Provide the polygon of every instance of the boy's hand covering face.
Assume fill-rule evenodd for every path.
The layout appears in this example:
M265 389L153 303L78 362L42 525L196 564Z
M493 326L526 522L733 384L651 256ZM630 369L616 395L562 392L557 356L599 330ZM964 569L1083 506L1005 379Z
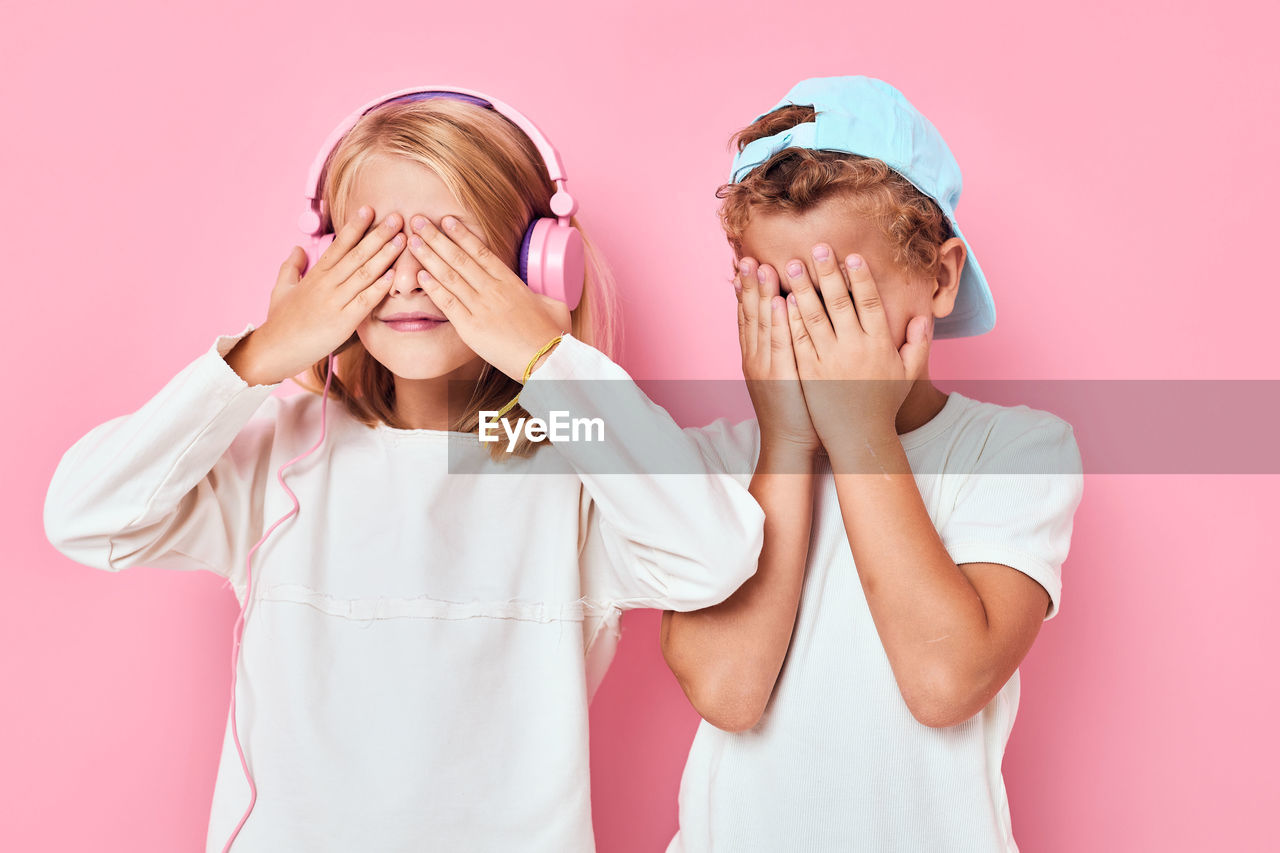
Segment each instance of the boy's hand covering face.
M906 341L899 347L895 346L877 284L865 259L857 253L846 256L844 264L838 264L828 244L814 246L813 259L818 279L816 287L805 265L798 260L789 261L783 273L791 291L787 299L787 318L796 363L810 417L823 445L830 450L835 442L855 440L861 443L873 435L895 435L896 414L915 380L925 373L932 333L932 317L916 316L908 323Z
M813 454L819 449L819 440L807 411L793 352L785 302L781 295L777 272L769 265L756 265L754 259L744 257L733 280L737 297L739 338L742 355L742 369L760 426L763 444Z

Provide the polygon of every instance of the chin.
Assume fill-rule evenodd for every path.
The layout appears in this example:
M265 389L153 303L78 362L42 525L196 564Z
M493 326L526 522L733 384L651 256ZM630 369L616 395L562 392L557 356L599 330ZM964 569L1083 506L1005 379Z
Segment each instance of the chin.
M422 333L405 333L382 329L361 328L357 334L371 356L398 378L412 380L434 379L451 374L478 361L478 355L466 346L451 328Z

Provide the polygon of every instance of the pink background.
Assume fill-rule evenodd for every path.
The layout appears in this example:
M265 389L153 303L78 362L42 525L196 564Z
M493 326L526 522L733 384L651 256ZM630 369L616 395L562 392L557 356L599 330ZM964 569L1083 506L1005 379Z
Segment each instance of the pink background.
M9 398L4 438L6 566L0 723L8 736L0 778L0 838L9 850L177 851L201 849L229 690L229 636L237 605L216 577L138 568L115 576L70 563L44 541L40 507L59 455L93 425L135 408L218 335L262 320L277 267L294 243L305 168L338 117L372 96L407 85L445 81L490 92L527 111L561 148L588 227L615 265L625 294L626 367L639 377L736 377L738 357L713 191L728 171L727 137L805 76L863 73L893 81L940 127L964 168L967 188L958 213L995 289L1000 323L991 335L935 347L935 376L990 378L1279 378L1274 354L1278 80L1270 39L1280 21L1271 8L1219 2L1038 4L755 2L557 3L555 20L531 3L271 4L228 1L206 13L150 2L22 4L7 11L0 36L4 201L0 211L10 332L3 339ZM1269 843L1278 798L1274 608L1280 590L1273 542L1276 476L1090 476L1066 568L1063 615L1048 624L1023 668L1023 703L1004 765L1017 838L1026 851L1259 849ZM657 613L630 614L621 653L592 710L597 837L605 853L660 851L674 828L676 785L696 719L662 663L656 640Z

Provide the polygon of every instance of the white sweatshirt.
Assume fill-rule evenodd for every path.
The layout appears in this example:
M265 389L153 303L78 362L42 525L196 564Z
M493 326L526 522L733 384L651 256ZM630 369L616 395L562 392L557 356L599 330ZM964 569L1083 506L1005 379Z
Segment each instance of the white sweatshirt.
M531 414L548 420L553 409L602 419L615 447L662 440L673 468L693 475L596 474L586 442L558 442L527 457L493 462L487 446L454 432L367 427L331 399L324 445L284 474L302 508L255 552L236 686L236 717L259 798L232 851L521 851L593 851L588 768L588 701L614 653L621 610L638 607L692 610L721 602L756 570L764 515L743 484L717 470L700 437L681 429L605 355L568 335L526 383L519 400ZM227 578L244 602L246 555L264 531L293 506L275 478L280 465L312 448L321 433L319 395L272 396L273 386L248 386L222 358L251 327L235 336L221 336L140 409L94 428L65 454L52 479L43 516L49 540L71 560L113 571L136 565L212 571ZM250 800L228 722L210 816L207 850L220 852ZM587 383L563 379L612 379L609 410L599 411Z
M829 459L822 457L815 471L813 522L803 589L786 659L763 718L752 730L729 734L702 720L690 749L679 792L679 828L666 853L862 853L1018 853L1000 764L1019 704L1020 677L1017 671L983 710L962 724L935 729L917 722L904 702L867 602L847 538ZM980 402L952 391L943 409L926 424L900 436L924 503L953 561L1000 563L1035 579L1049 594L1048 620L1058 612L1062 590L1061 571L1083 487L1081 461L1071 425L1045 411ZM708 436L722 466L749 484L759 453L760 433L754 420Z

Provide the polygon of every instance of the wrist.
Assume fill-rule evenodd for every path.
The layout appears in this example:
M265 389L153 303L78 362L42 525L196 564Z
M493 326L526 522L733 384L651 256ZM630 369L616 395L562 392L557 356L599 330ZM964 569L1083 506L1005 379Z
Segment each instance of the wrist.
M250 386L261 386L278 384L288 376L277 378L278 371L265 364L261 352L263 337L260 327L252 330L232 347L224 356L224 360L238 376Z
M547 349L540 355L535 358L527 371L530 375L540 367L549 357L559 345L560 341L558 340Z
M854 426L850 425L831 440L823 440L834 473L867 473L887 476L895 474L911 474L910 466L896 430Z
M772 473L811 473L821 447L817 442L804 441L789 437L763 434L757 470Z
M551 330L528 352L528 356L525 361L520 367L520 372L515 378L522 383L528 379L550 356L559 345L564 335L569 333L556 330Z

